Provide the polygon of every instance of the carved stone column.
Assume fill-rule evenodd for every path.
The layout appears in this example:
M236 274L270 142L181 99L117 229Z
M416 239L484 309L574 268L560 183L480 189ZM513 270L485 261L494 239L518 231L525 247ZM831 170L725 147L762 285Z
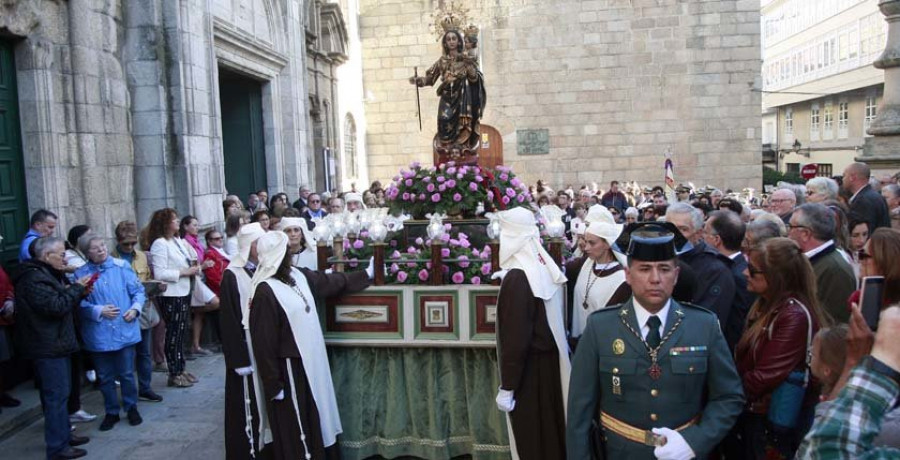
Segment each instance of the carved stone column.
M900 169L900 0L879 0L879 7L888 24L887 40L884 52L874 63L875 68L884 69L884 91L882 103L879 107L878 116L872 123L867 132L874 137L867 138L862 155L856 159L867 163L873 168L873 173L888 172L892 173Z

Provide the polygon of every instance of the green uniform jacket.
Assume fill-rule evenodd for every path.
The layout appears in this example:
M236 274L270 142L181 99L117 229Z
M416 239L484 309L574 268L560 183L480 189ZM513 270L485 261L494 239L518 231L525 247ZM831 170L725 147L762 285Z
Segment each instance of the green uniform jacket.
M700 415L699 423L680 432L699 458L704 458L728 433L742 410L744 400L741 382L715 314L700 307L672 301L664 326L664 340L680 317L682 321L660 348L658 363L662 371L659 380L653 380L648 372L652 362L643 341L625 326L623 319L640 334L632 300L624 304L595 312L589 318L573 360L568 401L567 446L568 460L586 460L591 458L589 438L591 423L603 411L624 422L640 429L663 427L675 429ZM654 459L653 447L638 444L604 429L606 459ZM614 391L613 376L620 378L619 392Z

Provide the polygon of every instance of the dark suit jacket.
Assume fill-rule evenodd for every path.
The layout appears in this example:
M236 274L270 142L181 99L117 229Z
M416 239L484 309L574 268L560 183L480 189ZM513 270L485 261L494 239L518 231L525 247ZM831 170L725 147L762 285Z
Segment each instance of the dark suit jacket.
M756 295L747 290L747 280L744 275L744 271L748 266L745 255L741 254L730 261L729 267L733 278L735 282L735 293L731 311L728 317L727 324L722 324L723 332L731 350L733 351L742 334L745 326L747 315L753 303L756 299Z
M591 315L573 359L568 399L567 458L571 460L590 459L588 436L591 424L600 410L635 427L648 430L655 427L675 428L700 415L700 422L680 432L699 458L705 458L730 430L742 410L744 401L741 381L716 316L707 310L693 305L672 301L664 326L664 338L671 332L671 336L660 345L658 365L663 369L660 378L654 381L648 374L651 361L643 340L627 327L626 322L636 332L640 332L632 301L625 304L597 311ZM624 439L606 429L605 459L653 458L653 448ZM614 376L618 378L619 387L614 389ZM682 322L675 328L680 317Z
M728 319L735 293L735 282L731 272L726 263L731 262L713 248L701 241L696 244L692 250L679 257L689 264L696 274L698 281L698 287L694 294L692 303L713 311L719 318L720 322L723 326L728 324Z
M881 194L875 191L868 185L865 185L858 193L854 199L850 202L850 211L866 222L869 230L870 235L876 229L882 227L891 227L890 214L886 202Z
M826 311L836 323L848 323L850 313L847 307L847 301L849 297L856 289L857 284L855 275L850 265L837 250L833 245L812 257L810 261L816 276L817 288L817 298L822 309Z

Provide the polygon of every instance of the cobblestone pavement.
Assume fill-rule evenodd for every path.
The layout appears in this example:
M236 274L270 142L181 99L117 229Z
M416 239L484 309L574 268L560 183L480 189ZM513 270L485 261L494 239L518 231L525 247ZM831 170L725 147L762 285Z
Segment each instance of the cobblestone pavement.
M144 420L140 426L130 427L123 411L121 421L110 431L100 433L98 429L104 413L102 397L99 391L90 391L82 395L83 409L99 416L94 422L77 424L76 434L91 437L91 442L82 447L88 451L87 459L120 459L139 460L143 459L166 460L197 459L211 460L224 458L223 428L224 406L224 360L221 354L188 362L188 370L196 375L201 381L190 388L180 389L166 387L166 374L153 373L153 389L165 399L160 403L139 401L138 408ZM39 459L44 458L43 417L0 443L0 457L11 459Z

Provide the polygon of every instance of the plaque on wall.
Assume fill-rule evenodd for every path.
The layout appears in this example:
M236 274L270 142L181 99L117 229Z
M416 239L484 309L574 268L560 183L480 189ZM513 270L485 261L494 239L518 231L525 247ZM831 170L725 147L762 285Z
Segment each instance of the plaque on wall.
M549 154L550 150L549 133L549 129L521 129L516 131L517 139L517 153L520 155L538 155Z

